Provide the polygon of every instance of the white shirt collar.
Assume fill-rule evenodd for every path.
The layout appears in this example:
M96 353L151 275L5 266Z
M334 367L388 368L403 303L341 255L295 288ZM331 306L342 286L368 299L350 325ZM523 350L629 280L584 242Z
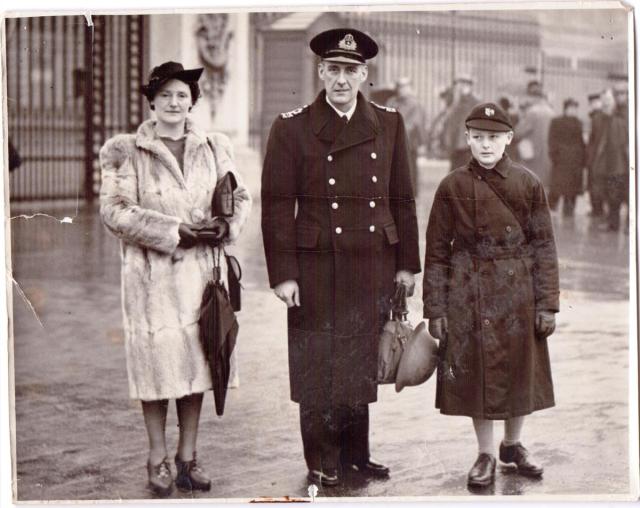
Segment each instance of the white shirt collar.
M354 113L357 105L357 98L356 100L352 106L348 111L344 112L338 109L332 104L328 98L329 97L325 95L325 99L328 104L333 108L340 117L345 116L346 114L348 122L350 120Z

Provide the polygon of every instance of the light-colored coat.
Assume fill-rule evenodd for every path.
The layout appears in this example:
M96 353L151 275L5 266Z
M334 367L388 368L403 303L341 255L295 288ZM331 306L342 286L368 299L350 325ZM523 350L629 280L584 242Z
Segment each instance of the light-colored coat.
M211 200L217 181L229 171L233 172L237 180L234 215L229 220L229 242L233 242L238 236L251 210L251 197L235 167L230 141L223 134L214 134L210 138L214 151L210 148L206 136L187 119L183 174L174 156L156 134L153 120L142 123L135 135L120 134L107 141L100 151L102 178L100 214L106 227L121 240L122 270L121 274L126 356L131 398L145 400L178 398L210 389L212 385L208 367L199 340L199 309L204 288L211 277L215 252L203 244L190 249L179 248L179 226L182 222L196 224L211 217ZM221 267L226 268L223 256Z
M529 107L523 117L516 125L513 142L517 144L526 139L531 143L533 152L530 158L521 157L526 167L536 174L545 187L549 187L550 179L551 160L549 156L548 142L550 125L554 115L553 110L546 100L540 99Z

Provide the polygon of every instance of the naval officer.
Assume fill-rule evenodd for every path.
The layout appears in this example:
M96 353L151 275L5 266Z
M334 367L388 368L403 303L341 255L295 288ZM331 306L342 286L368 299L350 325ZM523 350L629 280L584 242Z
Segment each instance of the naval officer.
M310 480L328 487L339 483L339 475L347 469L371 476L387 477L389 468L372 460L369 451L369 404L377 400L377 363L379 335L387 317L395 282L404 284L413 291L414 275L420 271L417 221L405 130L400 113L369 101L358 91L369 75L366 61L378 53L377 43L367 35L350 27L323 31L310 41L311 50L320 57L317 70L324 87L313 103L279 115L271 127L262 174L262 229L270 286L288 308L288 346L291 399L299 404L302 442Z

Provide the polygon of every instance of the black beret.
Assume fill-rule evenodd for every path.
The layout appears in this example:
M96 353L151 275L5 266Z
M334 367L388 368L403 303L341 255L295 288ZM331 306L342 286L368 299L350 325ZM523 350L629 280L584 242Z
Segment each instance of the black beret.
M378 46L374 40L366 34L360 31L350 28L339 28L325 31L317 35L311 40L309 45L313 52L319 56L324 60L346 63L354 63L361 64L376 56L378 52Z
M465 120L465 124L467 128L500 132L507 132L514 129L508 116L501 107L494 103L483 103L475 106Z
M153 68L150 74L149 81L147 84L141 86L141 92L151 101L160 88L163 84L172 79L177 79L186 83L190 83L198 81L204 69L198 68L185 70L182 64L175 62L169 61Z

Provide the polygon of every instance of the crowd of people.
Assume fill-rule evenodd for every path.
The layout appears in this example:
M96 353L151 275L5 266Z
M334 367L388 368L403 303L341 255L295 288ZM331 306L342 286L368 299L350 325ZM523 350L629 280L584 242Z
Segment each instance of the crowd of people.
M539 80L530 81L521 97L500 96L497 102L508 114L514 126L514 140L506 149L506 154L513 160L524 164L540 178L546 188L551 209L555 211L562 200L562 212L565 217L573 217L577 197L588 191L591 207L590 216L599 221L599 228L616 232L620 227L620 212L623 204L628 204L629 157L628 152L628 87L625 76L616 76L610 88L587 95L589 119L584 122L579 116L579 101L573 97L565 97L561 114L554 111L547 94ZM412 90L410 77L403 77L396 82L396 93L387 102L387 106L396 108L403 116L407 127L414 184L416 167L415 158L422 153L432 158L449 159L451 170L468 163L470 152L465 138L464 119L480 99L474 92L474 80L470 75L460 74L454 79L452 84L439 93L443 108L428 125L425 111Z

